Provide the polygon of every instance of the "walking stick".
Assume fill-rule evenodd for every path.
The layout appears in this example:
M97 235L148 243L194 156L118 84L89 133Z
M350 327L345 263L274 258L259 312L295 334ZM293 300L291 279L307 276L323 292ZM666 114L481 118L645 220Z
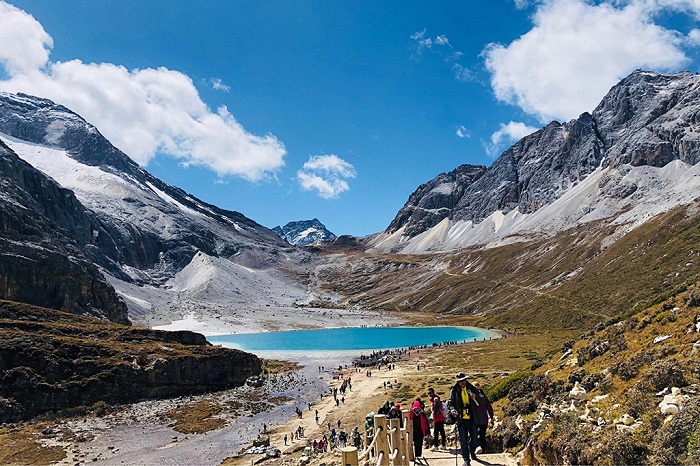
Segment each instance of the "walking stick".
M455 459L455 466L458 466L458 456L457 443L457 439L459 432L458 426L457 425L457 430L454 434L454 439ZM460 441L461 443L461 438Z

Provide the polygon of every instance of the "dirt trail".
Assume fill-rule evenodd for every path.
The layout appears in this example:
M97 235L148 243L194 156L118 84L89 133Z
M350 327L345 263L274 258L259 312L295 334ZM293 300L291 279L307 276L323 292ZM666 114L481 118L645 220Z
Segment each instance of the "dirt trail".
M328 430L328 423L338 431L337 420L341 420L340 429L344 429L349 433L353 426L344 423L344 412L353 407L358 400L370 397L380 392L379 386L383 386L383 382L394 379L404 374L398 367L391 371L385 370L372 370L372 376L367 378L366 369L360 369L360 373L352 369L343 370L343 377L351 379L352 391L348 389L345 394L345 403L341 403L337 406L333 396L326 394L322 400L312 404L312 410L308 411L308 406L303 410L301 419L295 417L273 429L270 434L270 444L279 448L284 453L290 453L302 444L306 446L309 439L320 439ZM303 427L305 435L303 439L291 441L291 435L299 426ZM336 378L330 385L331 388L341 386L343 381ZM319 424L315 424L315 410L318 410ZM284 445L284 434L288 436L287 446ZM344 396L339 393L338 398Z

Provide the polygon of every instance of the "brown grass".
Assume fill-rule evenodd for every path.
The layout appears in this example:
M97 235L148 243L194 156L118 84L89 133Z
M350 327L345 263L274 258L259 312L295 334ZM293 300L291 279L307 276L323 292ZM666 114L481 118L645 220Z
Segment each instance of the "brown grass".
M40 443L41 431L48 426L42 422L35 424L28 424L13 428L0 428L0 464L27 465L44 465L53 464L64 459L66 455L62 447L54 446L44 446Z
M225 420L214 417L221 412L221 408L210 401L204 400L194 403L185 405L172 410L167 413L167 416L174 421L173 429L181 433L192 434L198 434L203 433L220 428L226 425Z

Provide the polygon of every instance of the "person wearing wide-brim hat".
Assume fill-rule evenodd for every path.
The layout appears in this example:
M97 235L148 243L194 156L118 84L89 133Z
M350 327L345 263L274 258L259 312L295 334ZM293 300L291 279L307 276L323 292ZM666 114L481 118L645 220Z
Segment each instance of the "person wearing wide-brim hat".
M477 402L475 396L476 388L468 381L468 377L464 373L460 372L455 376L456 382L451 391L450 400L450 415L457 425L460 439L461 451L462 457L464 461L464 466L470 466L470 459L475 459L478 446L477 430L478 418Z

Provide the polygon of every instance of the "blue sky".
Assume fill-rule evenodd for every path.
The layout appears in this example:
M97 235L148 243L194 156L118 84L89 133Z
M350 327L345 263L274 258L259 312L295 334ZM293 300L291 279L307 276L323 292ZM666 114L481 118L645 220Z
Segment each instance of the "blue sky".
M411 2L265 1L261 2L120 0L15 1L0 4L0 90L40 95L62 103L90 121L117 146L158 177L220 207L239 211L267 227L317 217L337 234L368 235L385 229L410 195L421 184L464 163L488 165L514 141L554 119L565 121L593 108L613 84L636 68L667 72L698 69L700 0L619 0L612 2L573 0L490 0Z

